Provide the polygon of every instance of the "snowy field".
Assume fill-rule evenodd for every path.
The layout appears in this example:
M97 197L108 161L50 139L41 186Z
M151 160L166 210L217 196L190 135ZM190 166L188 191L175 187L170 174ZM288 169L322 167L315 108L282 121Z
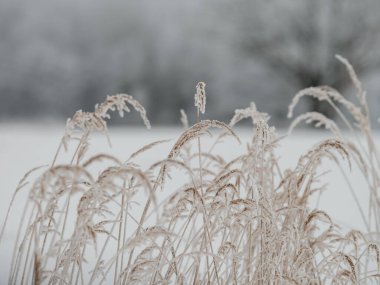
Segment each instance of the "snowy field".
M52 160L63 132L63 126L50 125L44 126L40 125L0 124L0 187L1 191L0 206L0 220L2 225L12 195L18 182L27 171L36 166L49 164ZM182 131L177 128L155 128L149 131L137 128L125 128L119 127L110 130L110 135L112 143L112 149L108 145L107 141L103 136L97 135L92 139L91 153L107 153L114 154L122 160L126 159L135 151L144 145L160 139L172 139L168 143L147 154L142 155L139 162L143 165L165 158L168 151ZM324 180L329 183L326 190L319 199L315 197L310 206L311 208L318 207L328 212L333 218L335 222L345 227L343 231L352 228L364 230L364 226L352 196L340 172L333 163L326 161L321 172L331 169ZM297 132L282 140L277 151L281 167L294 167L299 156L303 154L312 146L324 138L330 137L327 132L317 131L304 131ZM0 268L1 284L7 280L8 273L7 262L10 258L12 242L17 230L17 213L23 208L23 203L15 203L0 249ZM364 210L368 209L368 191L363 180L354 167L348 175ZM232 141L222 147L223 155L227 157L236 155L245 147L245 143L250 137L251 129L238 129L237 133L241 136L243 142L241 146ZM380 144L380 134L376 134L376 142ZM279 131L280 135L286 132ZM343 169L349 169L344 165Z

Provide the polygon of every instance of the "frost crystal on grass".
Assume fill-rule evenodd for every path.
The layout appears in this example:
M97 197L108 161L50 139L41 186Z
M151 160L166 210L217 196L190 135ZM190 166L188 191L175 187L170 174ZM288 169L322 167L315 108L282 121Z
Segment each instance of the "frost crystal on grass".
M206 103L206 95L205 88L206 84L203 82L199 82L196 86L195 103L194 105L198 108L201 113L203 114L205 113Z

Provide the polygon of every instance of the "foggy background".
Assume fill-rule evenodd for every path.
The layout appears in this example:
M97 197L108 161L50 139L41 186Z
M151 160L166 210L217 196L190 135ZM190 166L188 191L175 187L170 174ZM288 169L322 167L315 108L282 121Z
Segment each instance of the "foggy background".
M334 57L337 53L349 59L354 66L367 91L373 118L379 118L380 109L380 1L376 0L267 0L263 1L239 0L180 1L176 0L149 1L145 0L110 0L106 1L78 0L55 1L49 0L1 0L0 5L0 122L37 121L63 121L79 109L89 111L108 94L121 93L131 94L145 106L153 125L168 124L179 124L179 109L184 108L191 117L195 113L193 96L197 81L206 81L207 104L206 117L226 121L232 116L235 108L246 107L251 101L255 102L260 110L270 113L274 126L285 127L290 123L286 120L287 106L295 93L301 88L327 84L341 91L345 96L352 97L353 92L347 73ZM300 111L321 111L333 117L331 110L315 101L306 99ZM126 122L140 123L137 115L127 116Z

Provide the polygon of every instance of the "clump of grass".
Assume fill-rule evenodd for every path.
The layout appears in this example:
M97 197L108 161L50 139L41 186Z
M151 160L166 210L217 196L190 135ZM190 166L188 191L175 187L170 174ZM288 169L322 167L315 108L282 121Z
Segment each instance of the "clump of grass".
M146 126L151 127L144 108L128 94L108 96L105 102L96 106L94 112L77 112L67 123L63 138L51 165L46 170L34 169L25 175L15 193L25 192L26 182L34 173L36 177L27 192L28 198L20 222L11 263L9 284L250 284L374 284L380 281L379 233L380 229L380 158L372 134L364 91L352 67L345 59L337 57L347 68L349 75L357 90L358 105L349 101L337 91L329 87L313 87L300 91L294 98L289 108L289 117L303 96L312 96L328 102L336 111L348 129L358 140L352 141L344 136L337 123L318 113L305 113L295 119L290 130L303 121L325 127L332 132L333 138L321 142L300 157L294 169L281 169L274 151L281 141L274 128L268 124L269 116L258 111L253 102L247 109L236 110L229 124L213 120L200 120L206 106L205 83L198 83L195 98L197 122L190 126L185 112L181 111L181 120L185 129L162 161L152 161L150 167L144 168L136 163L136 157L167 141L161 140L141 147L126 160L106 154L88 155L91 134L97 130L107 135L107 123L111 111L118 110L121 116L132 106L141 116ZM321 191L319 180L325 157L331 159L339 165L343 163L355 164L365 177L370 195L369 214L361 213L368 232L364 233L354 230L344 233L326 212L309 207L310 196ZM244 153L232 159L228 159L215 153L215 146L231 138L238 145L241 141L233 129L242 119L251 119L253 125L251 138ZM210 148L205 148L201 141L202 136L214 134L214 129L219 131ZM168 186L169 176L179 171L183 172L187 179L176 179ZM67 159L66 163L57 164L57 157ZM360 131L365 136L365 145L359 138ZM5 222L0 237L0 243L4 232Z

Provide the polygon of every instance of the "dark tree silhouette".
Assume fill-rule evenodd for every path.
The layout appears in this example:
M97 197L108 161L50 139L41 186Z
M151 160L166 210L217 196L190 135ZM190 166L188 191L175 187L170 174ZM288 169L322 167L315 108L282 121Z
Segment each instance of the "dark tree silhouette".
M316 0L285 1L281 0L263 1L249 1L243 0L238 3L234 3L232 8L225 13L234 16L236 41L245 52L255 57L278 76L283 78L296 90L312 86L329 85L339 90L343 91L350 82L340 64L335 60L334 55L339 54L347 58L354 66L357 73L362 76L380 69L380 52L378 48L380 41L380 1L374 0L357 1L353 0L336 0L332 1ZM309 99L308 109L332 115L328 108L317 100ZM238 13L238 17L233 13Z

